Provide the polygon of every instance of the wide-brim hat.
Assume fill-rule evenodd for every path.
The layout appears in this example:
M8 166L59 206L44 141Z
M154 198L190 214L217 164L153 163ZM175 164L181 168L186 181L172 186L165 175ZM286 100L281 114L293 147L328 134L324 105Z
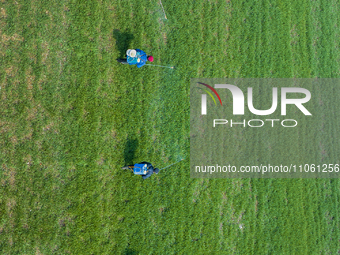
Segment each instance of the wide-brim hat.
M128 49L126 53L126 55L132 57L132 58L136 57L136 52L137 54L136 50L132 49Z

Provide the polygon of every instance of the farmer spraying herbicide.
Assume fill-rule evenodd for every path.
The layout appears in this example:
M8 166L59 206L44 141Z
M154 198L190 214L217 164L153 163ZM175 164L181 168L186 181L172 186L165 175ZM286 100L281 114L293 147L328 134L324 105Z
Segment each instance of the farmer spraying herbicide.
M123 170L127 169L132 171L133 173L137 175L141 175L143 179L146 179L150 177L153 173L158 174L160 170L166 169L167 168L184 160L184 158L182 158L182 159L178 161L160 169L156 168L153 167L151 163L147 162L143 162L133 165L126 166L122 167Z
M158 174L160 170L158 168L154 168L151 163L147 162L143 162L133 165L122 167L122 169L128 169L132 171L133 173L137 175L141 175L143 179L146 179L150 177L153 173Z
M147 61L152 62L153 62L153 56L147 56L145 52L139 49L130 49L126 51L127 59L117 59L117 61L123 64L135 65L139 68L146 64Z

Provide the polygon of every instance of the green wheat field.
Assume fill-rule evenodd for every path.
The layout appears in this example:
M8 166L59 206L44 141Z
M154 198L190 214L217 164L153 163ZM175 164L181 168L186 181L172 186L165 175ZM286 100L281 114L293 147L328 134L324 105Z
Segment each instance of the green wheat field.
M189 98L190 78L340 78L340 3L334 0L299 1L239 0L162 0L167 19L158 0L38 1L0 0L0 240L0 254L290 254L336 254L340 252L339 211L340 180L334 179L190 179ZM153 64L171 66L175 69L147 66L141 68L119 64L115 59L124 57L125 50L138 48L155 57ZM186 159L146 180L120 169L122 166L146 160L161 168L182 158ZM320 154L321 146L312 144L309 149L311 155ZM340 141L333 139L334 147Z

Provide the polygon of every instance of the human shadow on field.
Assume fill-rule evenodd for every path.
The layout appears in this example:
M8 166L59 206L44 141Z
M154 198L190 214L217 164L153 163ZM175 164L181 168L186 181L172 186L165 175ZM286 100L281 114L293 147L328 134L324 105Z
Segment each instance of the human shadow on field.
M135 163L133 162L135 155L135 153L137 149L138 145L138 141L137 139L133 139L128 137L128 138L125 145L124 154L125 165L132 165Z
M125 58L126 51L128 50L131 42L134 38L133 34L132 34L128 32L121 32L120 30L116 29L113 32L113 37L115 38L116 42L116 46L119 52L119 54L118 58Z
M126 255L135 255L140 254L138 252L129 248L127 248L125 249L123 254Z

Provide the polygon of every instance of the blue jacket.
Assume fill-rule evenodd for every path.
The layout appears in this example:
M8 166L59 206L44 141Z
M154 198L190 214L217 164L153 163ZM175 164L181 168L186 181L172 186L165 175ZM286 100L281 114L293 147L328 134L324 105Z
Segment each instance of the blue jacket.
M147 162L142 162L138 164L147 164L147 168L148 170L146 175L142 175L142 178L145 179L149 178L154 172L154 168L151 163Z
M131 65L137 65L138 68L142 67L144 64L145 66L145 64L147 60L147 56L145 52L139 49L136 49L137 55L136 53L136 57L132 58L128 56L127 58L127 62ZM140 62L137 61L139 58Z

